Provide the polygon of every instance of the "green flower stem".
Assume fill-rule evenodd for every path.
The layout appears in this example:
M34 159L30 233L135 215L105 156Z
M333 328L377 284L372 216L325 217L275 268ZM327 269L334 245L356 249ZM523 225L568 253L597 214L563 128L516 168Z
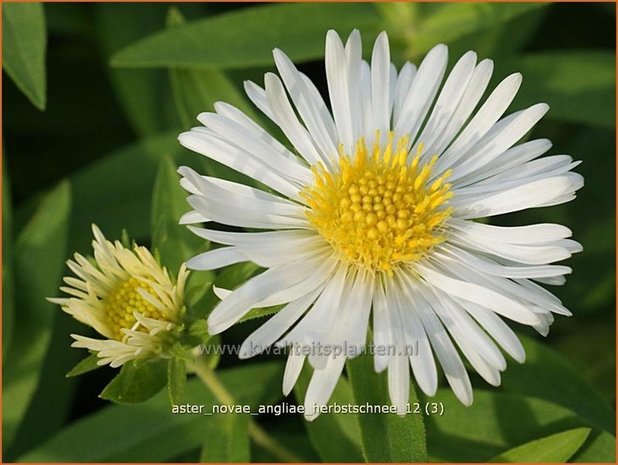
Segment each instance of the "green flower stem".
M248 432L250 437L256 444L272 454L282 462L303 462L304 460L288 449L271 436L254 420L250 418L248 428ZM235 400L218 378L214 370L198 360L190 366L204 384L221 404L230 405L236 405Z

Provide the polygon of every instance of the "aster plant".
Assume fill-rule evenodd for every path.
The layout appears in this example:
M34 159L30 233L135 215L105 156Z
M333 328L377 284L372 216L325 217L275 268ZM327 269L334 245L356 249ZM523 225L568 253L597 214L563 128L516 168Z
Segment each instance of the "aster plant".
M25 3L2 5L5 84L3 203L3 458L8 462L438 462L615 462L614 264L614 194L615 68L612 5L521 3L386 3L234 5L64 5ZM131 145L105 156L103 150L133 138ZM110 73L86 73L108 67Z
M249 80L244 87L251 101L285 134L290 150L235 107L217 102L214 112L197 116L203 125L178 136L183 145L248 176L266 186L260 189L196 173L185 166L179 170L193 210L183 217L182 223L215 223L264 231L230 232L207 227L190 227L198 236L225 246L197 255L187 262L192 270L210 270L249 260L267 269L231 292L220 292L222 300L208 317L209 332L215 335L229 328L255 307L285 305L275 316L249 336L241 349L241 357L251 356L271 344L345 347L352 353L290 353L284 377L284 393L290 392L307 358L314 371L305 396L306 417L315 418L315 406L326 405L347 360L359 354L366 342L371 320L374 346L395 348L395 352L374 356L375 372L387 370L390 399L402 415L407 411L411 370L420 389L431 397L438 389L438 363L458 399L467 406L473 402L472 386L457 347L482 378L496 387L507 363L498 346L520 363L526 358L522 346L504 318L530 326L546 336L555 314L571 315L560 301L537 283L562 285L571 268L554 264L581 250L568 228L557 224L537 224L514 227L493 226L475 220L520 210L555 205L573 200L584 179L572 170L578 164L568 155L543 156L552 146L546 138L516 144L549 109L544 103L504 116L523 80L519 72L506 77L482 102L494 65L489 58L478 62L475 52L464 53L445 79L448 51L445 45L434 46L418 67L408 62L398 71L391 62L386 32L377 36L370 63L362 59L360 31L354 30L344 45L334 30L326 35L325 65L331 111L312 82L277 48L273 54L279 75L266 73L263 88ZM418 352L411 354L404 349L417 344Z

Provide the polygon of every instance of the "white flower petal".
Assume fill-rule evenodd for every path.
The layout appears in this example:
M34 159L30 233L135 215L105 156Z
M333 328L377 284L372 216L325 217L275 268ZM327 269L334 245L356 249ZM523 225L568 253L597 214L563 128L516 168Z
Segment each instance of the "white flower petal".
M186 262L187 267L192 270L213 270L237 263L247 261L247 257L241 250L236 247L221 247L223 248L214 249L197 255L193 257Z
M532 312L522 304L507 297L495 291L479 285L453 278L437 271L429 268L425 265L417 264L417 268L425 280L431 285L441 290L450 296L472 302L492 310L520 323L531 325L536 324L540 321L538 316Z
M343 369L346 360L344 356L330 356L323 370L315 370L308 387L304 403L305 413L305 417L308 421L312 421L320 414L315 409L326 405L335 387Z
M459 181L458 186L459 188L475 184L489 178L496 179L506 173L515 174L519 173L522 165L529 161L542 155L548 151L552 146L551 142L547 139L538 139L523 143L511 148L505 152L498 158L488 163L483 169L476 173L472 173Z
M188 225L206 222L210 222L210 220L202 215L198 212L194 210L186 213L182 215L179 221L179 225Z
M335 130L333 122L321 96L317 100L315 93L307 86L306 82L288 57L280 49L274 49L273 54L276 65L295 106L308 129L316 146L321 152L321 159L329 165L337 153L337 143L334 137Z
M389 358L387 351L388 347L394 344L391 336L389 316L390 309L393 305L388 305L383 285L378 281L375 288L373 298L373 341L375 349L374 356L374 368L377 373L381 372L387 367Z
M241 286L216 306L208 318L209 333L218 334L234 324L259 303L267 298L277 290L287 289L307 279L315 271L316 261L309 261L305 263L292 263L267 270L259 275L252 278Z
M308 131L298 120L290 103L285 92L283 84L277 75L268 72L265 76L265 85L267 100L270 108L273 114L275 123L279 126L288 139L310 166L322 161L327 161L328 159L322 156L316 148Z
M260 134L256 134L252 131L247 131L246 126L238 123L234 120L217 113L204 112L198 115L198 120L219 137L232 143L266 164L270 168L284 173L300 183L311 182L312 175L309 169L292 153L281 144L277 142L272 138L267 138Z
M315 300L322 289L317 289L291 302L280 310L261 326L247 337L242 344L240 349L239 358L248 358L264 351L267 347L271 345L285 333L303 314Z
M303 344L311 341L320 340L321 336L330 330L337 315L336 309L340 309L340 304L344 290L348 269L347 265L340 265L335 273L327 284L324 290L317 299L313 306L307 313L303 319L279 342L279 345L285 345L291 343Z
M257 159L247 152L226 141L220 139L209 133L202 131L194 130L180 134L178 138L179 142L187 148L193 150L252 178L290 198L296 198L299 190L286 175L266 166L262 161Z
M251 81L244 81L244 88L247 95L252 102L271 120L275 120L273 113L268 104L265 90L255 83Z
M361 100L362 102L360 82L362 58L362 46L360 32L355 28L349 36L345 46L346 74L346 78L349 95L349 115L352 131L352 136L354 141L358 140L361 136Z
M411 151L415 155L419 144L423 144L425 148L431 150L435 143L443 133L448 123L452 117L467 88L475 69L476 59L476 53L472 52L467 52L457 62L447 79L437 99L431 114L417 141ZM431 156L434 153L428 152L424 152Z
M351 111L350 95L347 70L347 61L345 51L340 38L334 30L329 30L326 37L325 60L327 83L333 115L337 130L338 138L348 153L351 153L355 142Z
M418 315L422 310L416 307L419 305L418 297L411 295L405 283L410 279L415 279L408 277L399 277L399 280L402 284L398 288L393 286L389 289L392 295L391 299L395 301L390 305L394 308L400 307L400 315L406 339L406 344L412 348L416 343L418 350L417 354L410 355L409 360L417 383L421 390L427 395L432 396L436 394L438 383L438 375L431 345L424 327ZM399 273L406 273L402 271Z
M455 258L469 266L474 268L480 272L506 278L542 278L558 276L572 273L571 267L557 265L518 266L505 266L495 262L482 255L470 253L453 245L444 245L442 249L450 256ZM436 252L436 256L439 256L439 252Z
M493 72L493 61L486 59L480 62L476 67L470 79L467 87L460 101L450 119L445 129L436 141L432 144L427 144L425 148L427 154L431 155L436 154L442 154L446 147L451 143L453 139L461 130L466 121L467 121L480 100L488 85ZM436 170L436 173L441 173L441 171Z
M498 122L486 136L469 150L460 160L448 180L457 186L457 181L469 174L477 172L481 170L489 163L502 154L525 135L549 110L549 106L545 104L537 104L527 109L509 116L502 121Z
M531 208L536 208L560 204L573 199L576 191L583 186L583 178L575 173L569 173L565 175L546 178L531 182L474 200L465 200L458 203L456 198L450 203L457 208L457 216L465 219L499 215Z
M186 198L190 205L198 212L216 222L233 226L272 229L309 228L308 220L299 217L301 215L288 216L280 209L280 205L275 202L263 201L242 196L211 197L192 195Z
M391 90L390 80L391 82L390 53L388 38L386 32L381 32L378 36L375 42L372 54L371 63L371 95L372 107L371 111L376 129L384 136L390 128L390 107L392 99L390 94ZM372 131L368 127L366 131Z
M286 363L283 379L282 391L285 396L289 395L297 381L300 374L302 370L306 356L297 354L291 353L288 356Z
M439 88L447 65L448 49L444 44L440 44L431 49L419 67L418 71L414 79L409 93L407 96L398 119L394 123L396 137L408 135L410 139L409 143L412 145Z
M405 415L407 410L407 405L409 401L410 385L410 365L407 355L396 355L390 359L388 367L388 386L390 399L393 405L396 406L398 415Z
M406 62L403 66L397 77L396 85L394 93L394 97L391 128L394 127L394 123L399 120L404 103L410 90L411 90L413 81L416 76L417 70L416 66L409 62Z
M419 309L419 317L431 342L431 346L435 352L444 372L448 382L457 398L465 405L468 406L472 404L473 396L469 377L461 360L453 344L440 321L435 314L435 306L440 304L434 301L430 293L424 291L422 287L408 281L406 284L410 287L412 293L416 295L418 304L416 308Z
M271 244L279 244L283 243L288 244L292 243L299 246L309 243L316 239L321 237L315 231L299 230L291 230L256 232L236 232L222 231L204 228L189 226L189 229L198 236L210 241L226 245L231 245L243 247L258 247L267 246Z
M446 151L442 154L435 167L436 172L442 172L449 168L465 154L479 140L489 131L509 106L516 94L521 84L522 78L521 74L515 73L504 79L495 89L464 129Z

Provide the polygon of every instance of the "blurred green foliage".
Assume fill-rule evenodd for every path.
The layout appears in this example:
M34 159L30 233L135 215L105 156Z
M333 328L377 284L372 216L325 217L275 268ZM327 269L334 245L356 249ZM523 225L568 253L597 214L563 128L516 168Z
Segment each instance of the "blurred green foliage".
M574 273L556 293L574 313L573 318L558 318L545 341L521 327L528 359L521 367L511 360L499 390L474 377L475 403L466 409L444 388L431 400L444 402L445 415L403 418L341 415L324 415L311 424L294 415L257 417L266 432L305 461L401 461L426 460L452 461L527 460L593 462L615 462L615 4L464 3L314 4L241 5L223 4L3 4L4 128L3 169L3 446L4 461L276 461L260 444L248 441L246 418L236 415L213 417L169 414L169 398L210 406L216 398L195 379L185 381L184 362L156 366L156 388L171 380L169 393L152 389L153 398L136 405L113 405L96 398L115 372L107 367L73 379L63 377L84 354L69 348L71 333L86 330L43 299L57 294L65 260L73 251L90 252L90 224L96 222L109 238L121 238L124 230L140 243L156 247L164 264L173 272L190 255L207 246L176 224L186 207L175 170L181 163L212 175L243 180L242 176L179 147L176 134L196 124L195 116L221 99L239 107L270 129L244 97L241 82L273 69L272 48L282 48L325 91L323 56L325 30L333 28L345 35L355 27L362 32L366 58L378 31L388 31L395 63L420 60L435 43L448 43L451 64L467 49L495 60L494 83L513 71L522 71L525 83L510 110L545 101L552 109L529 137L550 137L554 144L553 153L567 153L585 162L577 169L587 180L576 201L563 206L520 213L497 219L502 225L557 221L570 227L585 250L570 261ZM232 355L223 355L217 373L236 401L254 405L281 402L282 359L271 355L240 362ZM331 402L386 400L381 378L371 377L363 358L348 365L349 377L340 379ZM257 271L254 265L241 265L217 274L195 272L188 284L192 301L215 302L209 282L230 289ZM223 342L237 344L261 322L254 319L226 331ZM131 396L135 386L118 377L103 397ZM305 370L293 393L301 402L309 379ZM88 358L77 371L93 368Z

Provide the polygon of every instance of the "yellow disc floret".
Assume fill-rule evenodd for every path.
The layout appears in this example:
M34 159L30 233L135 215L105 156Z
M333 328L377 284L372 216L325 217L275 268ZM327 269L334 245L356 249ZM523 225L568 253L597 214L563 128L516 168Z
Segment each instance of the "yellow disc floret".
M121 329L135 329L137 321L133 312L137 312L146 317L161 320L166 319L162 313L151 303L142 296L138 290L140 289L154 296L156 295L150 284L134 277L130 277L116 285L108 294L104 302L109 327L117 340L122 340L125 335ZM145 331L143 327L140 328Z
M330 173L322 164L311 167L315 177L314 184L301 192L309 207L307 215L311 223L339 254L342 259L364 268L391 273L394 268L404 263L420 259L434 246L444 240L443 223L452 214L447 201L452 195L449 184L445 182L450 172L430 181L433 166L437 160L437 155L425 164L421 163L422 146L408 163L407 139L403 138L394 146L393 136L389 133L389 141L383 149L376 143L370 152L364 140L357 142L354 155L350 156L340 149L339 166Z

